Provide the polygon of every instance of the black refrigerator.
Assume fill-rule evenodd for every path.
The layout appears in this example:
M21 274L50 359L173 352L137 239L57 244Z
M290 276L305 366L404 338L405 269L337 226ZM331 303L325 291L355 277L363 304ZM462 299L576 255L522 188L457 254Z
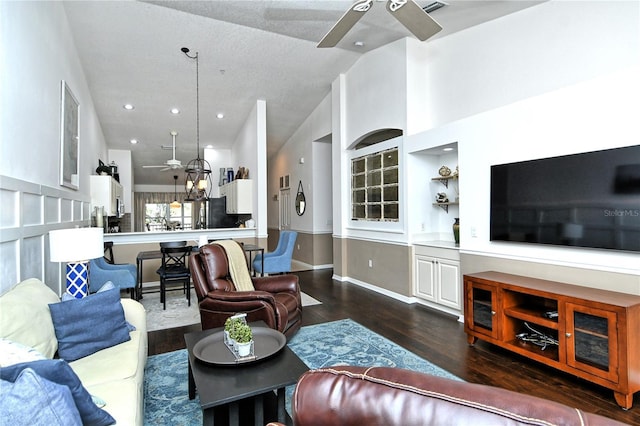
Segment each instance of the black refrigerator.
M214 228L233 228L237 227L238 217L237 215L230 215L226 213L226 197L221 197L219 198L210 198L207 202L207 228L211 229Z

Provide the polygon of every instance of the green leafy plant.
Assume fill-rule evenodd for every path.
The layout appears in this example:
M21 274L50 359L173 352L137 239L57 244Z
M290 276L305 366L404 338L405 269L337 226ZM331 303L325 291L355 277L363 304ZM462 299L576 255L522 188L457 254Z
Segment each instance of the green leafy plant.
M230 338L234 339L238 343L249 343L252 339L252 333L251 329L246 323L240 323L235 325L231 331L229 331L230 335Z
M226 319L224 326L224 330L230 333L234 329L237 324L241 324L242 323L242 319L240 318L234 317L230 317Z

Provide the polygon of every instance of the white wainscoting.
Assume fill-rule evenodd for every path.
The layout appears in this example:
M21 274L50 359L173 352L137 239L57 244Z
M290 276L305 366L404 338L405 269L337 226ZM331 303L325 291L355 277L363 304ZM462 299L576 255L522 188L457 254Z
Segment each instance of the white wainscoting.
M90 225L90 195L79 191L65 190L32 183L0 175L0 294L6 292L17 283L28 278L38 278L60 295L63 291L65 264L49 262L48 234L50 230Z

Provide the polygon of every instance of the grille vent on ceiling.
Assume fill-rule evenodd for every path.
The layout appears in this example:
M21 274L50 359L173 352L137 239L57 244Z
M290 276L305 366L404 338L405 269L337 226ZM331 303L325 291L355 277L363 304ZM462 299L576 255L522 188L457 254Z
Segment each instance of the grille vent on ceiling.
M435 1L431 3L422 8L426 13L430 13L443 7L448 5L447 3L439 1Z

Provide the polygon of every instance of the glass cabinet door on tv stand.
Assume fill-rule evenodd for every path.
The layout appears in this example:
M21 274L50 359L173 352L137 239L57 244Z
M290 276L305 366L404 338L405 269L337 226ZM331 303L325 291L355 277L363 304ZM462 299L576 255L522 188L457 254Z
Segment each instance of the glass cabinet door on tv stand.
M617 312L591 309L584 306L568 303L566 315L567 321L566 325L567 361L568 365L587 372L615 382L618 378L617 333Z

